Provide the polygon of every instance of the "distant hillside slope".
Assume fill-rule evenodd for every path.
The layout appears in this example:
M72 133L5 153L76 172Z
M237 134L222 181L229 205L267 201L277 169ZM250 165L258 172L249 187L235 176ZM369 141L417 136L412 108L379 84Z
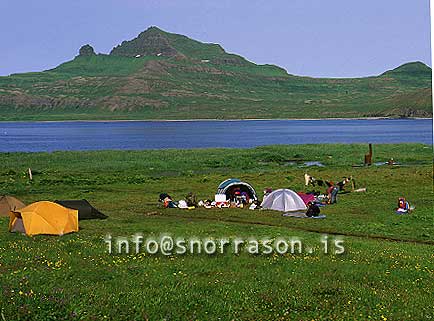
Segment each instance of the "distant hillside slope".
M220 119L259 118L317 118L381 116L394 117L432 117L431 68L420 62L408 63L375 77L344 79L320 79L290 75L282 68L272 65L257 65L240 56L228 53L218 44L205 44L181 35L165 32L155 27L151 27L130 41L125 41L113 48L110 54L96 54L90 45L83 46L76 58L51 70L0 77L0 120L43 119L51 120L62 119L189 119L216 118Z

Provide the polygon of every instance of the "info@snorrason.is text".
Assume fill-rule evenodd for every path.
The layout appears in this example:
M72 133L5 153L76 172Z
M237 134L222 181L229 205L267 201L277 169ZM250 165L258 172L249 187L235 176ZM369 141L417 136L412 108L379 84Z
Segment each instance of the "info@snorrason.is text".
M143 234L137 233L128 237L122 236L118 236L114 237L110 234L106 235L104 240L108 254L134 254L143 253L151 255L182 255L191 254L220 255L228 253L238 255L244 252L251 255L290 254L312 254L316 253L333 254L339 255L345 253L344 240L340 237L330 237L327 235L322 235L318 240L315 245L309 245L300 238L294 237L259 238L251 237L247 238L237 237L208 237L204 238L194 237L176 237L169 234L163 234L159 236L151 236L145 237Z

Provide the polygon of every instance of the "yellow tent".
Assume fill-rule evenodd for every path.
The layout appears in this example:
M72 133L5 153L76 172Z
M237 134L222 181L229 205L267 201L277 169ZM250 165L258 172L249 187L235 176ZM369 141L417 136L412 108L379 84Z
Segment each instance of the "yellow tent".
M29 205L19 210L11 211L9 213L10 218L9 227L9 232L21 232L31 236L32 235L42 234L61 235L73 232L77 232L79 230L78 223L78 211L64 207L56 203L45 201L41 201Z
M19 200L14 197L10 196L2 195L4 196L0 196L0 217L3 216L9 216L9 212L12 210L18 210L26 206L26 205Z

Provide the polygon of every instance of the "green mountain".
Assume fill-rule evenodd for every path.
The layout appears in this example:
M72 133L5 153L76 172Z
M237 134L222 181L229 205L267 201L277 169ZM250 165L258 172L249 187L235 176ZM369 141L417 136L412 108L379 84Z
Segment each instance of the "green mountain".
M428 73L431 73L431 68L425 65L424 63L420 62L414 62L412 63L407 63L400 66L392 70L383 73L384 76L392 76L390 77L397 76L403 76L422 77Z
M212 118L227 119L250 118L317 118L381 116L390 117L432 117L431 68L420 62L408 63L375 77L338 79L301 77L288 74L284 69L273 65L257 65L240 56L228 53L219 44L205 44L181 35L166 32L152 26L130 41L125 41L111 50L110 54L97 54L90 45L83 46L75 58L51 70L0 77L0 120L44 119L49 120L78 119L191 119Z

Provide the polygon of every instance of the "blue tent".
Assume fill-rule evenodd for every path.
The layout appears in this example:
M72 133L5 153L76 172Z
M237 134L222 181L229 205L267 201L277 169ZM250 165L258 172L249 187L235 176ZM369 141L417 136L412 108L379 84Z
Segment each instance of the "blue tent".
M230 199L232 198L232 193L235 189L239 189L242 191L247 192L250 198L254 200L257 200L257 195L255 190L249 183L241 181L241 180L233 178L224 181L219 185L217 190L217 194L226 194L229 200Z

